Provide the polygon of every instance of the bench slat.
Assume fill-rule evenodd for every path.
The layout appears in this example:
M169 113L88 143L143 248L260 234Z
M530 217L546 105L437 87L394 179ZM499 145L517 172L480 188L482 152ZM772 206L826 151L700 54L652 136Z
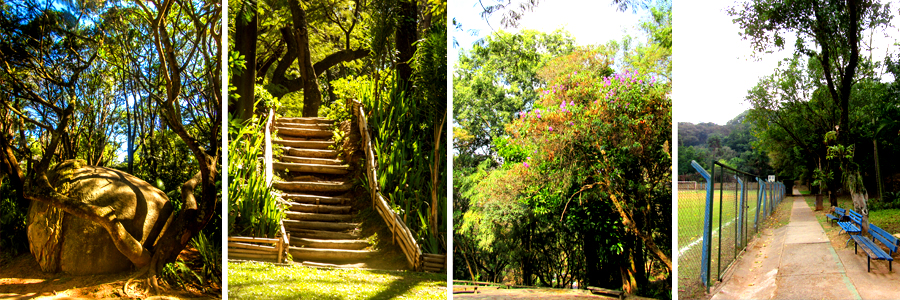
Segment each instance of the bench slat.
M897 238L887 232L874 224L870 224L870 235L871 235L885 246L891 251L890 254L892 254L898 250L897 242Z
M853 235L853 240L864 250L870 258L881 260L888 260L892 261L894 259L879 247L871 240L867 237L858 235Z
M837 223L845 232L850 233L858 233L862 230L860 228L851 222L839 222Z

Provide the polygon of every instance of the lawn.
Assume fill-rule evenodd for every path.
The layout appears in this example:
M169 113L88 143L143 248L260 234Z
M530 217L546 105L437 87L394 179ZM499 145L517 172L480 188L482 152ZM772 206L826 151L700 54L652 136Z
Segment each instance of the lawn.
M869 215L869 223L874 224L892 234L900 233L900 209L881 209L877 210L870 210ZM847 209L854 209L852 201L849 195L838 197L838 206ZM830 210L830 204L827 195L823 200L826 209L822 212L816 214L818 218L824 219L824 215ZM806 201L810 207L814 207L815 197L805 197Z
M267 263L247 262L233 263L229 262L228 267L228 277L229 285L228 298L239 299L402 299L446 299L447 289L446 274L424 273L415 272L348 269L320 269L294 265L286 266Z

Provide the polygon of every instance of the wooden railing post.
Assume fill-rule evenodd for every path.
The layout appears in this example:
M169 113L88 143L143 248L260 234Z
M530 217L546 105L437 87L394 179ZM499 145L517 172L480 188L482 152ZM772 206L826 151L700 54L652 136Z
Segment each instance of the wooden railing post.
M274 127L274 109L270 109L267 118L265 128L265 147L264 152L265 178L267 186L270 186L272 183L274 178L273 165L273 159L271 135L272 128Z

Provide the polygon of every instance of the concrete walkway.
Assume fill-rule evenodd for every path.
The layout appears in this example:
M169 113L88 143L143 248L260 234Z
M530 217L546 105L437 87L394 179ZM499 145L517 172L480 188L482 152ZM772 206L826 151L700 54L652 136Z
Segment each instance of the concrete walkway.
M762 230L760 237L749 246L719 289L715 291L712 299L860 299L859 292L848 276L844 266L822 227L817 221L813 212L802 197L786 197L785 201L793 201L789 225L778 228Z

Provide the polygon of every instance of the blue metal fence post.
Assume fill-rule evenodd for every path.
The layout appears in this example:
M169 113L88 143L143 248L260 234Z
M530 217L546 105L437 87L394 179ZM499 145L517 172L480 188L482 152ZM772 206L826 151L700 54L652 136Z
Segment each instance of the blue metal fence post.
M776 196L778 200L779 204L783 199L781 196L781 189L782 187L781 182L778 182L776 185L777 189Z
M695 161L691 161L691 166L695 168L707 182L706 187L706 206L704 220L703 237L702 246L700 279L709 293L710 281L709 283L710 275L709 271L710 265L711 227L712 217L711 213L712 201L712 196L713 185L711 175Z
M759 231L758 227L759 223L759 215L761 210L762 200L762 185L761 183L758 187L757 198L757 203L755 216L754 223L754 228L757 233ZM756 177L758 184L761 180L757 177Z
M763 204L762 211L763 209L763 220L765 220L768 216L768 207L770 206L768 202L769 201L767 195L766 191L767 191L766 183L764 180L757 178L757 179L760 184L761 193L760 194Z
M783 181L781 184L781 200L784 201L784 195L786 191L787 193L787 186L783 184L785 183Z
M743 181L737 175L733 175L738 182L740 187L739 208L738 207L739 215L737 232L739 233L736 240L742 248L743 245L742 240L743 242L744 210L744 188Z

